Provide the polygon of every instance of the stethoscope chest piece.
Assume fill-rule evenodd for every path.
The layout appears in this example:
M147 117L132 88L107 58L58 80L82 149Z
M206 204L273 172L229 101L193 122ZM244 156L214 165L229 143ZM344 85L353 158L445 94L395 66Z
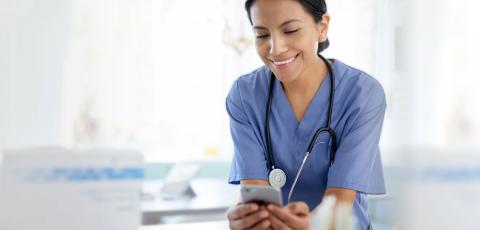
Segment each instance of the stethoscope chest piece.
M280 189L285 185L286 181L286 175L282 169L277 168L272 170L271 170L269 174L269 184L273 187L275 188Z

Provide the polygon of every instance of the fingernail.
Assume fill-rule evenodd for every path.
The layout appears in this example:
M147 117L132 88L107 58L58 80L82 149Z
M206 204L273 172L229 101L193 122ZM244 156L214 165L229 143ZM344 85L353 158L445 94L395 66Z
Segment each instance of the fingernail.
M268 205L267 208L269 210L273 210L274 208L274 206L272 205Z
M254 204L253 204L250 206L252 211L256 211L258 209L258 205Z

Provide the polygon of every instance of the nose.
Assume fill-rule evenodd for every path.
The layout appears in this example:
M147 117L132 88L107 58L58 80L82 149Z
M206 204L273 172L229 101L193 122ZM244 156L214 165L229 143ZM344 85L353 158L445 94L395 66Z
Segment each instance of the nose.
M279 36L274 36L272 35L270 39L270 45L269 54L273 56L278 56L283 53L287 51L288 51L285 40Z

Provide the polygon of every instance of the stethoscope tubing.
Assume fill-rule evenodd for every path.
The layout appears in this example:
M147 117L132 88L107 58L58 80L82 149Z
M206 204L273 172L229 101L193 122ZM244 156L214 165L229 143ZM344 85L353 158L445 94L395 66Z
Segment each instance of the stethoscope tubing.
M332 67L328 60L322 56L323 55L318 54L327 67L329 74L331 78L331 89L329 99L328 115L327 119L327 123L326 127L321 128L317 129L307 148L306 154L303 160L299 171L296 176L294 185L298 179L303 168L304 164L310 153L312 153L315 143L320 133L324 132L328 132L332 138L332 151L330 155L330 167L334 163L337 146L337 142L336 135L334 131L331 127L335 89L335 78ZM273 73L271 73L269 91L269 96L267 104L266 116L265 127L267 150L267 161L268 167L270 171L276 169L275 162L272 149L270 129L270 116L275 80L276 78ZM289 194L289 199L293 189L293 185Z

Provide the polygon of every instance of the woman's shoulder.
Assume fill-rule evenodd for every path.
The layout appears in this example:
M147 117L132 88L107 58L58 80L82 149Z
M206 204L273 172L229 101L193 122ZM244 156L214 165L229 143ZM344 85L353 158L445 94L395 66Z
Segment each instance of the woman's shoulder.
M336 60L335 63L336 70L335 71L338 78L336 81L336 94L340 94L338 95L345 100L349 100L355 104L365 107L364 109L369 109L380 106L385 106L385 93L383 88L380 82L375 78L371 75L361 70L346 64L340 61Z
M262 66L252 71L237 78L236 83L237 84L241 87L243 87L248 90L253 90L253 91L264 88L266 85L268 88L269 76L270 71L267 66Z
M268 94L269 80L270 82L269 74L269 70L265 65L254 70L249 73L242 75L235 80L231 88L229 93L229 97L234 97L237 99L242 100L242 102L258 99L258 97L263 97L262 95Z

